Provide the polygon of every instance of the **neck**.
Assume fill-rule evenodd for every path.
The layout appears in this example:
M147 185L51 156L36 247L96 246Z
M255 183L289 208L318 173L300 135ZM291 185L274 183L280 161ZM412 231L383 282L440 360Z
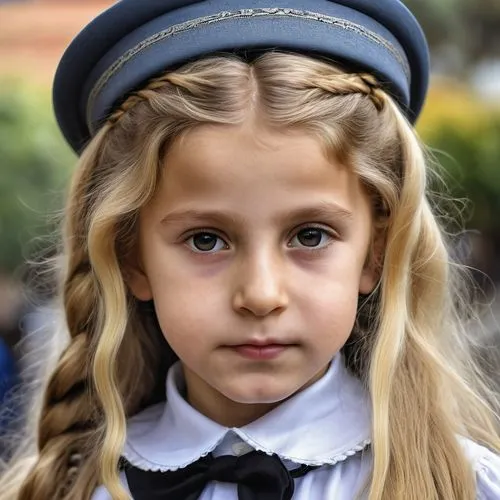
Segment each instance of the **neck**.
M183 366L187 390L186 397L187 402L199 412L211 420L225 427L242 427L260 418L278 406L282 402L252 404L236 402L226 397L208 384L187 368Z
M199 412L211 420L225 427L236 428L242 427L251 423L262 417L284 402L285 400L269 403L244 403L233 401L208 384L201 378L187 367L183 364L183 369L187 391L185 396L188 403ZM308 387L319 379L325 374L328 367L319 373L297 392L301 391Z

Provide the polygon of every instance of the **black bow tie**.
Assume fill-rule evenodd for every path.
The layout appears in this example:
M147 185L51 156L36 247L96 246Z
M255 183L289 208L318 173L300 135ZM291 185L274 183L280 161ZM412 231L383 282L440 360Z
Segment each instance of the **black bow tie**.
M294 490L294 478L302 476L316 467L303 466L289 473L277 455L269 456L264 453L255 451L238 457L227 455L214 458L211 454L184 468L174 471L162 472L144 471L126 463L124 467L130 491L134 500L197 500L207 484L211 481L237 483L239 500L291 500Z

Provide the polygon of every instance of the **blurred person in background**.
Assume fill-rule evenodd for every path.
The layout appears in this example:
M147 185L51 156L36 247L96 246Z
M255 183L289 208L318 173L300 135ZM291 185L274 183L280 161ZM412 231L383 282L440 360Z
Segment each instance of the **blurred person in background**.
M16 416L16 411L11 400L14 389L19 381L19 361L15 353L15 349L21 338L21 331L20 322L22 321L23 311L19 288L13 287L11 283L5 280L0 280L0 302L2 306L0 317L0 435L8 432L9 425ZM0 452L0 457L4 454Z

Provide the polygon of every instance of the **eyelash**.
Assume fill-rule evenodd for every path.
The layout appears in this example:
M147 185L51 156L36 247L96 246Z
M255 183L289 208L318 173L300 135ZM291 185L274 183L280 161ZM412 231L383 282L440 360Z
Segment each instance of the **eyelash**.
M223 250L228 250L229 246L223 237L219 236L217 232L212 229L209 228L205 229L199 229L190 233L184 240L191 251L197 254L205 254L209 255L217 253ZM322 232L322 237L325 236L330 240L320 246L316 246L308 247L304 245L297 247L290 246L289 242L286 247L304 249L311 253L320 252L326 248L329 247L332 242L339 239L338 233L331 229L327 229L323 226L313 224L309 224L296 229L290 239L290 241L297 237L303 230L316 230ZM190 240L202 234L213 236L222 241L225 247L224 249L203 251L198 249L193 245L189 244Z

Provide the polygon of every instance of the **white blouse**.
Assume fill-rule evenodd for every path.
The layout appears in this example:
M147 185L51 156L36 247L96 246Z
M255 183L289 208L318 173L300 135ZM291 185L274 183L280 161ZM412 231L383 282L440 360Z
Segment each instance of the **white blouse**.
M346 370L342 356L337 355L324 377L259 419L241 428L227 428L212 421L190 406L181 395L185 388L180 362L170 369L167 379L167 402L149 408L130 419L127 429L127 439L123 455L129 463L142 470L167 471L185 467L211 452L214 456L227 455L240 455L256 450L278 455L289 470L305 465L321 466L295 480L294 500L352 500L364 487L370 472L372 459L370 448L370 405L368 395L358 380ZM470 441L464 439L464 446L477 474L477 500L500 500L500 457ZM200 500L238 500L237 485L211 481L203 491ZM99 487L91 500L112 500L104 487ZM128 490L125 473L120 475L124 486Z

